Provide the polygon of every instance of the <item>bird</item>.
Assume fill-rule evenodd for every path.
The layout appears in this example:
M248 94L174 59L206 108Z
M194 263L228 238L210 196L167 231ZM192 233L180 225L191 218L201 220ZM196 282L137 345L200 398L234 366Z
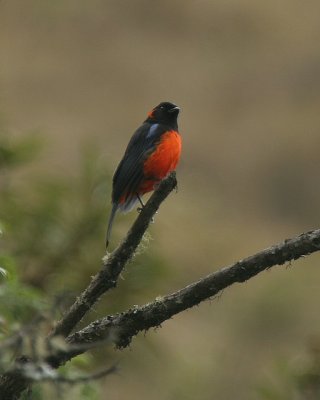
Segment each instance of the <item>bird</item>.
M142 196L146 193L153 191L160 181L168 175L171 171L175 170L180 159L182 142L178 127L177 118L180 111L179 107L173 103L169 102L162 102L147 113L147 117L138 129L133 134L128 144L124 154L113 176L112 185L112 197L111 202L112 206L109 218L106 237L106 249L109 243L114 219L117 212L127 212L133 209L138 202L143 209L144 206Z

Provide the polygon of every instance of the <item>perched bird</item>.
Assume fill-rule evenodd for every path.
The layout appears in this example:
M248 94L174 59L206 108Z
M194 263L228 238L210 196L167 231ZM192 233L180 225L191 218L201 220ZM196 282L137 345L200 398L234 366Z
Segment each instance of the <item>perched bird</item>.
M178 130L177 119L180 109L175 104L168 102L162 102L148 113L147 118L135 132L130 140L123 157L116 170L113 177L112 206L112 210L109 219L106 238L106 247L108 246L113 222L115 215L117 211L125 212L130 211L139 201L142 207L144 207L141 196L148 192L152 191L155 187L167 174L175 169L179 160L181 151L181 138Z

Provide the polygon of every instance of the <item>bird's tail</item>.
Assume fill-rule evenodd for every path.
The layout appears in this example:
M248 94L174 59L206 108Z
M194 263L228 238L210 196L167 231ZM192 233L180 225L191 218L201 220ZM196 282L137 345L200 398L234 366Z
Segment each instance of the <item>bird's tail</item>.
M118 208L118 204L117 203L113 203L112 209L111 212L108 223L106 238L106 248L107 248L109 244L109 240L111 235L112 227L115 215Z

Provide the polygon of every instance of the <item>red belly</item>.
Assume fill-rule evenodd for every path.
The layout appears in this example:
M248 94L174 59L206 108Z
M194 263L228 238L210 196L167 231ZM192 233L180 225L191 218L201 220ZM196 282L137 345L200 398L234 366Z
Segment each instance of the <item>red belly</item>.
M139 189L139 193L143 194L153 190L155 185L164 178L167 174L175 169L179 161L181 152L181 137L176 131L169 131L163 135L156 149L148 158L145 162L143 170L145 178Z

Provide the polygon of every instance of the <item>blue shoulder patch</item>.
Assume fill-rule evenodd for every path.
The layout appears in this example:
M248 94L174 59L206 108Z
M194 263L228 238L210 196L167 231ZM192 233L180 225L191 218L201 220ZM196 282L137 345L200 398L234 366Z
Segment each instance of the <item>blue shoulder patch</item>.
M157 129L159 126L159 124L153 124L150 128L148 134L147 132L146 138L148 138L148 139L153 137L154 136L155 136Z

